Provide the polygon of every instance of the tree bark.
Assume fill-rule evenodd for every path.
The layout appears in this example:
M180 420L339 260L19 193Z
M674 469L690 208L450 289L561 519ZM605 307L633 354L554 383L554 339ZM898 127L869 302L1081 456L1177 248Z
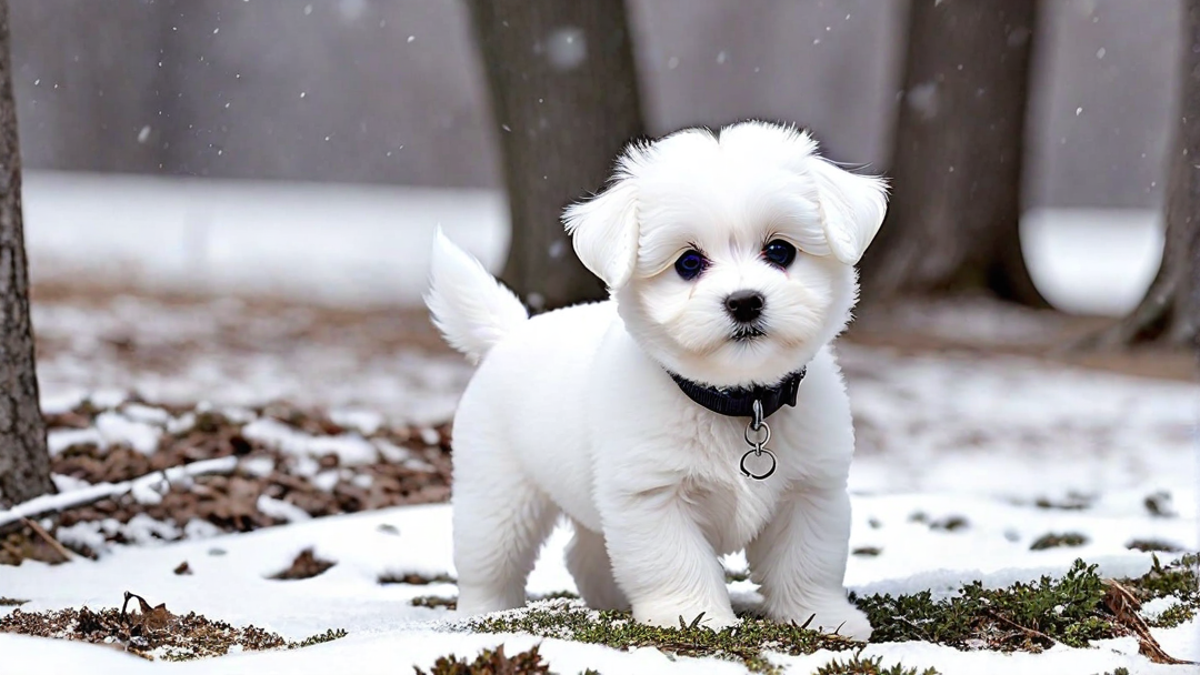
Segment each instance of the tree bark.
M865 298L880 299L909 294L930 294L985 289L1006 300L1047 307L1026 269L1019 241L1022 151L1037 0L912 0L903 96L899 109L891 171L893 189L887 219L861 265Z
M21 200L21 178L15 102L13 94L7 0L0 0L0 314L3 320L0 324L0 506L18 503L54 490L50 477L45 425L39 409L39 397L35 366L35 350L29 314L28 278L24 248Z
M1097 337L1094 346L1109 347L1147 342L1173 347L1185 347L1200 351L1200 51L1200 0L1187 0L1184 4L1183 39L1181 50L1180 77L1181 86L1180 107L1171 157L1167 192L1166 215L1167 231L1162 261L1159 271L1142 301L1125 319Z
M502 279L536 311L604 297L603 285L576 259L561 222L562 209L572 201L601 190L619 152L628 141L644 133L631 38L623 0L469 0L476 36L483 57L501 148L512 223L512 241Z

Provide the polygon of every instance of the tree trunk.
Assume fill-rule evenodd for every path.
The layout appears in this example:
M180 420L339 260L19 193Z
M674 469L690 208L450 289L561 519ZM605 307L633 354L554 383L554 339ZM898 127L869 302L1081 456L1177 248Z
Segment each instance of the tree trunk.
M20 162L11 66L7 0L0 0L0 316L4 319L0 323L0 506L18 503L54 490L50 477L45 425L40 412L33 337L29 315L28 280L23 240Z
M1179 114L1169 173L1166 209L1167 233L1161 266L1144 299L1125 319L1096 338L1093 346L1109 347L1145 342L1200 350L1200 51L1200 0L1185 0L1184 39L1181 48L1181 90Z
M912 0L903 99L900 103L891 170L893 190L887 220L861 264L865 298L881 299L904 294L927 294L986 289L1002 298L1035 306L1048 306L1030 279L1019 243L1022 148L1037 0Z
M536 311L605 296L603 285L578 262L560 221L563 208L569 203L601 189L621 148L631 139L644 133L632 47L623 0L468 0L483 59L501 146L512 224L511 246L502 279Z

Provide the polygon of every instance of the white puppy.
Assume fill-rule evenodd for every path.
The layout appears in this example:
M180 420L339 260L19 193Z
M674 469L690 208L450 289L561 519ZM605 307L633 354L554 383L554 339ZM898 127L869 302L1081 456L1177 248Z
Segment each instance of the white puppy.
M613 299L529 317L517 298L439 233L434 247L429 308L448 342L480 364L461 400L454 424L453 528L460 611L473 614L523 606L527 576L560 513L575 527L566 562L584 600L594 608L631 608L636 621L669 627L703 616L700 623L717 629L736 623L718 556L744 549L769 617L864 639L872 631L866 617L848 602L843 588L851 515L846 482L855 443L846 390L829 343L846 327L857 292L855 266L885 216L884 181L842 170L816 155L816 143L805 132L751 121L712 132L691 128L624 152L611 185L599 196L567 208L565 222L580 260L606 283ZM757 399L771 436L763 451L765 428L749 428Z

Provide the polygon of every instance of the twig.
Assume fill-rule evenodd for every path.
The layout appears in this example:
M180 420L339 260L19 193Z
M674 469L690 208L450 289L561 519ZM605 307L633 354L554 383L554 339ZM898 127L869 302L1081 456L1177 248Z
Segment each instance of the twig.
M988 614L994 618L1002 622L1027 634L1046 640L1052 645L1058 643L1058 641L1044 633L1017 623L1006 617L994 610L989 610Z
M36 533L60 555L63 557L64 561L69 561L73 558L70 553L57 539L52 536L39 524L35 521L27 518L22 518L22 522Z
M24 559L25 557L24 553L8 542L0 539L0 547L15 557L19 561Z
M101 483L60 494L44 495L14 506L8 510L0 511L0 533L13 524L49 513L57 513L105 499L124 495L136 488L152 486L164 480L170 481L182 478L210 474L231 473L237 467L237 457L230 456L214 459L204 460L151 473L131 480L118 483Z
M1103 581L1107 588L1104 598L1105 605L1113 615L1117 622L1129 629L1139 641L1139 652L1155 663L1174 664L1193 664L1193 662L1174 658L1165 652L1151 633L1147 624L1137 612L1141 604L1133 593L1115 580L1107 579Z

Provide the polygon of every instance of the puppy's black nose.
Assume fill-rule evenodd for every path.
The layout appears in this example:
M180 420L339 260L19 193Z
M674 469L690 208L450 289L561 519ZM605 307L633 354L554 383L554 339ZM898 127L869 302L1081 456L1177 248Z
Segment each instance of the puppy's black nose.
M733 319L741 323L751 323L761 315L765 302L763 297L759 292L744 290L740 290L729 295L725 301L726 310Z

